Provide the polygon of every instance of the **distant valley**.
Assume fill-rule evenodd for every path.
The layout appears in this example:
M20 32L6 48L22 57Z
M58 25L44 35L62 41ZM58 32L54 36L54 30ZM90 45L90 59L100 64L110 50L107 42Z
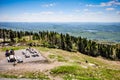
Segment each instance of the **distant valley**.
M0 22L0 28L10 29L20 31L20 30L23 31L31 31L35 32L42 31L54 31L60 33L64 33L62 34L68 33L73 36L80 36L88 39L95 40L103 41L108 42L120 42L120 23L85 23L87 22L83 23L79 23L75 22L69 23L56 23L40 22L42 23L34 22L30 23L24 22Z

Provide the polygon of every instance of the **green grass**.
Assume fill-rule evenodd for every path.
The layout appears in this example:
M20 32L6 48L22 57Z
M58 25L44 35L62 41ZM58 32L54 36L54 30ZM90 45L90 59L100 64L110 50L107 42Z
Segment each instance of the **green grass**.
M55 54L51 54L49 55L48 55L50 59L54 59L60 62L66 62L67 61L63 56Z
M65 66L60 66L55 68L51 70L51 74L56 75L54 76L61 75L62 75L64 80L75 80L73 79L78 80L120 80L120 76L119 78L120 74L120 70L105 69L103 68L90 68L90 67L86 69L81 67L82 66L76 65L63 65Z
M17 76L8 74L1 74L0 72L0 78L19 78Z
M64 66L60 66L51 70L51 73L54 74L72 74L70 73L76 72L76 71L78 68L78 66L73 66L68 65Z
M4 74L0 74L0 78L16 78L14 79L19 78L33 79L46 80L51 80L48 78L49 77L44 74L40 72L26 72L21 74L23 76L19 77L19 75L13 74L6 74L8 73Z
M60 66L55 68L51 70L51 74L56 76L60 76L65 80L70 80L74 79L79 80L120 80L120 69L119 65L117 65L109 62L112 62L110 61L98 58L93 57L79 53L65 51L57 49L48 49L47 47L47 52L51 53L50 54L48 57L52 59L54 59L59 60L55 57L61 58L61 57L65 59L66 60L68 61L66 63L70 65ZM87 59L88 63L92 63L97 65L98 67L99 68L93 67L92 66L87 68L88 69L81 67L82 63L86 63L85 62ZM39 49L43 50L42 47ZM72 62L68 62L71 60L72 60ZM87 63L86 65L88 65Z
M49 51L51 49L44 47L35 47L37 50L45 52Z
M44 74L40 72L27 72L23 75L23 79L24 78L36 79L45 80L51 80L48 78L49 77Z
M50 59L54 59L56 56L54 54L50 54L49 57Z
M58 61L61 62L66 62L67 60L62 56L58 55L57 58Z
M60 66L51 70L51 74L56 75L62 75L64 80L74 80L72 79L79 80L99 80L99 78L97 78L96 74L95 76L92 70L86 69L83 68L78 65L66 65L64 66Z
M4 47L0 48L1 51L11 50L12 49L17 50L27 48L24 46L6 46L8 47Z
M63 77L64 79L65 80L99 80L101 79L87 77L78 76L72 75L68 74L70 75L67 75Z
M103 70L99 73L101 73L103 77L104 78L107 80L120 80L120 70L107 69L102 69Z

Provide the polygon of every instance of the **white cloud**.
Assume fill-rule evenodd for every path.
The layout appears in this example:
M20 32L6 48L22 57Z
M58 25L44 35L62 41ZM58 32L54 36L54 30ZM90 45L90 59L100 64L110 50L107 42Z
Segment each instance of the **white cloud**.
M112 2L102 3L100 3L100 6L103 7L108 6L112 6L113 4L113 0Z
M51 11L46 11L48 12L40 12L40 14L45 15L53 15L55 13Z
M117 0L114 0L110 1L106 3L103 4L106 4L102 6L109 6L116 5L120 5L120 2Z
M93 7L95 5L90 4L86 4L86 7Z
M83 13L82 17L83 16L93 16L91 17L96 16L97 17L98 15L98 17L101 16L102 16L103 12L100 11L96 12L92 12L91 11Z
M86 5L86 7L103 7L116 6L120 6L120 2L117 0L112 0L108 2L103 2L97 5L89 4Z
M120 11L115 12L120 15Z
M55 13L51 11L42 11L38 13L22 13L25 15L37 16L44 15L53 15Z
M90 10L88 9L84 9L85 10L82 10L86 12Z
M79 13L73 14L75 13L70 13L66 14L64 13L60 14L59 12L61 11L51 12L53 11L41 11L43 12L35 13L27 13L19 14L12 16L9 14L10 15L5 15L5 14L1 16L0 14L0 21L4 21L19 22L119 22L120 20L120 16L116 15L118 16L113 16L109 14L110 15L102 14L104 13L100 11L96 12L91 12L91 11ZM119 13L120 13L120 12L116 12Z
M55 3L48 3L50 4L46 4L40 5L43 7L52 7L56 5Z
M102 11L98 11L97 14L103 14L103 12Z
M87 4L86 7L98 7L99 5Z
M80 11L79 9L77 9L73 11L77 12L81 12Z
M63 14L65 12L61 11L58 11L58 14Z
M116 5L120 6L120 2L117 0L113 0L105 3L101 3L100 5L101 7L110 6Z
M113 8L106 8L107 11L112 11L116 9Z

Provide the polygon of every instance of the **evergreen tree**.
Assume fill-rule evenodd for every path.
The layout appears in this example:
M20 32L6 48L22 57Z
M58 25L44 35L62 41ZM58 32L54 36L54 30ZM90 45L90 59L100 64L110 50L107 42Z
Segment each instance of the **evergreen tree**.
M116 55L119 60L120 58L120 49L118 47L116 50Z
M98 44L97 46L96 42L92 42L92 44L90 50L90 52L91 50L90 55L95 57L98 56L99 56L98 51Z
M61 47L60 48L64 50L65 50L65 37L61 32Z
M4 28L3 30L3 42L5 42L6 38L6 33Z
M21 32L17 32L17 36L19 40L20 38L21 40L22 36L20 33Z
M10 32L10 38L11 42L15 42L14 37L14 33L11 29Z
M34 33L33 36L33 40L40 40L40 38L38 34L39 33Z
M83 40L80 36L79 38L78 43L78 51L83 53L84 51L84 45Z
M65 40L66 47L65 47L67 51L71 51L72 50L72 46L71 39L68 33L67 35L66 33Z

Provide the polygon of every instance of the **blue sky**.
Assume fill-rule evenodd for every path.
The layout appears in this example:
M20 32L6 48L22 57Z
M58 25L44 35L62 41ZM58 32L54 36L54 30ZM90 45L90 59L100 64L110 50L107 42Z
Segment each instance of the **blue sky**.
M0 0L0 21L3 22L120 22L120 0Z

